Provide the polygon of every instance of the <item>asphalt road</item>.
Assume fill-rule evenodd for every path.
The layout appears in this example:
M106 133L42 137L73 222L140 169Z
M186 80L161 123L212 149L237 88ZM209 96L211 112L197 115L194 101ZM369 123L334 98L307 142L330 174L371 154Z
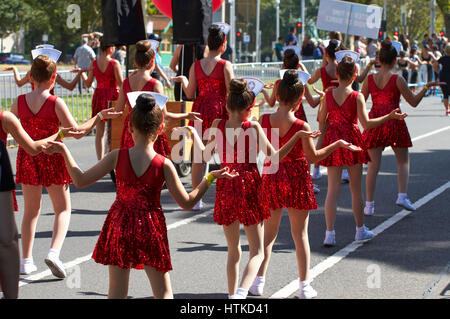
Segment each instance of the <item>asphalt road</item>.
M311 249L311 267L312 285L318 292L318 298L331 299L376 299L419 298L450 299L450 156L450 118L446 118L439 98L425 98L416 110L402 102L402 109L410 114L406 121L415 146L411 149L411 173L408 197L419 207L415 213L407 213L395 205L397 191L396 162L392 151L385 150L377 186L375 215L365 219L366 226L376 230L377 236L370 242L360 246L353 243L355 232L354 220L351 211L351 199L348 185L342 185L336 227L337 247L325 249L322 245L325 231L324 204L327 186L326 175L317 182L321 190L317 197L319 209L310 213L309 233ZM77 189L71 185L72 215L70 228L60 257L68 268L68 278L60 280L52 276L44 262L51 241L53 216L52 208L48 195L43 195L41 216L38 223L33 255L39 271L21 278L20 298L56 299L63 298L106 298L108 287L108 267L97 264L90 258L108 210L115 198L115 188L108 176L86 189ZM167 221L173 268L170 274L175 298L184 299L194 298L214 299L227 297L226 264L227 248L222 228L213 222L212 212L216 187L212 186L205 196L205 209L201 212L182 211L173 200L167 190L163 190L161 199ZM283 217L268 273L263 298L293 298L296 294L297 269L294 244L290 236L289 220L286 212ZM66 141L82 169L87 169L95 163L94 141L91 136L79 141ZM148 298L152 296L151 288L144 272L135 270L131 272L129 298ZM19 231L23 213L23 199L20 186L17 192L20 212L15 215ZM248 245L243 229L241 241L243 251L241 273L248 257ZM315 119L316 111L306 106L308 119ZM14 164L17 151L13 148L9 153ZM190 190L190 178L183 178L184 186Z

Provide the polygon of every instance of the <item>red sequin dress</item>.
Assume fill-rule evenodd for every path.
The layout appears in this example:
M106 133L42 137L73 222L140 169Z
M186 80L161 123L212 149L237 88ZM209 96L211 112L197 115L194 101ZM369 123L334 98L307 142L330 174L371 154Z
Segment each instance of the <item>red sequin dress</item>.
M7 145L7 135L8 135L3 129L2 124L3 110L0 110L0 139L4 142L5 148ZM18 206L15 190L12 190L13 194L14 210L17 211L18 211Z
M226 101L227 93L224 72L224 67L227 61L222 59L218 61L213 70L209 76L205 74L202 68L200 60L195 62L195 75L199 93L193 104L192 112L198 112L202 115L198 117L202 118L202 136L204 136L205 131L210 128L215 119L228 119L228 115L226 109ZM194 126L192 121L190 121L189 125ZM200 132L199 127L195 126L198 132Z
M317 203L312 180L309 170L309 165L304 155L301 141L299 141L288 155L277 165L272 166L270 162L265 163L262 175L264 196L268 203L270 209L274 210L282 208L294 208L300 210L313 210L317 209ZM274 132L272 132L272 126L270 122L270 114L265 114L262 118L262 128L267 130L267 136L270 142L274 141L278 141L280 148L288 142L293 137L295 133L303 129L304 121L297 119L288 132L281 138Z
M165 217L160 202L160 193L165 180L164 173L164 157L158 154L153 159L143 176L137 177L132 167L129 155L129 149L124 148L119 150L116 172L117 192L116 199L109 211L96 244L92 257L97 263L118 266L124 269L136 268L143 269L143 265L150 266L161 272L166 272L172 269Z
M332 78L328 73L325 66L320 69L321 74L321 78L323 86L323 90L326 91L330 88L337 87L339 84L338 80L336 78Z
M375 128L364 131L363 135L367 149L392 146L392 147L405 148L412 147L412 143L405 120L390 120ZM371 94L373 105L369 114L369 119L377 118L388 114L399 107L401 94L396 84L398 75L394 74L382 90L378 88L374 80L373 74L368 76L369 93Z
M98 112L103 110L109 108L109 102L117 100L119 95L119 89L115 77L114 69L115 59L111 59L108 64L107 69L103 72L98 68L97 60L93 60L93 71L97 82L97 86L94 92L92 103L92 117L96 116Z
M120 144L121 148L130 148L134 146L134 141L130 133L128 128L131 115L131 109L130 104L128 100L127 94L133 91L132 90L129 83L129 79L128 78L123 81L123 89L124 93L127 98L126 106L129 110L128 114L125 120L121 136L121 142ZM167 158L170 154L170 149L167 138L166 134L163 132L156 140L154 143L154 150L159 154ZM154 86L158 80L151 78L146 84L140 91L154 91Z
M256 162L257 152L255 140L252 136L253 132L249 131L252 122L248 121L241 124L244 131L240 133L236 142L233 147L227 140L222 141L222 138L216 137L217 148L221 162L221 168L226 167L239 173L239 176L233 179L218 179L216 187L216 196L213 220L220 225L230 225L236 221L238 221L246 226L257 224L270 217L270 212L264 197L262 185L262 180L258 170ZM220 120L218 128L224 138L226 120Z
M333 166L352 166L358 164L364 164L371 160L364 146L364 141L357 122L357 98L360 92L354 91L351 92L341 107L338 105L333 96L333 90L328 90L325 96L328 114L328 119L329 125L324 138L323 144L323 148L341 139L351 143L362 148L363 152L352 152L349 150L342 148L338 149L325 159L319 162L319 165L328 167Z
M48 155L43 153L33 156L29 154L21 147L18 148L17 163L16 183L19 183L36 186L41 185L47 187L51 185L63 185L72 183L70 176L67 170L63 156L59 154ZM55 134L59 131L59 127L60 123L55 111L56 96L50 95L36 114L33 114L28 105L26 99L26 95L20 95L18 98L18 116L24 129L33 140L40 140Z

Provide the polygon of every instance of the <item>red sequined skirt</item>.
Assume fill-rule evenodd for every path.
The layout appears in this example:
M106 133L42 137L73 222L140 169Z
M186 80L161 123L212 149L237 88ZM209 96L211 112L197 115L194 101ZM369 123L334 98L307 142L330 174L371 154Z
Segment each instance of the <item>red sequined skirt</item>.
M116 200L109 211L104 224L92 256L95 262L106 265L114 265L124 269L143 269L143 265L154 268L158 271L165 272L172 270L170 254L165 217L160 204L153 207L147 207L140 202L124 202Z
M365 143L366 148L369 149L384 147L390 147L407 148L412 147L412 143L410 135L405 120L389 120L383 124L373 129L368 130L364 131L363 136ZM370 111L369 116L371 119L385 115L386 114L379 114L371 112Z
M351 143L362 148L364 150L360 152L353 152L343 148L339 148L325 159L319 162L318 165L327 167L334 166L340 167L341 166L353 166L359 164L365 164L369 162L370 158L365 146L363 138L358 126L353 124L351 128L347 126L331 126L331 123L327 130L322 146L323 148L341 139Z
M268 166L264 167L262 178L263 184L263 190L264 196L270 209L273 210L284 208L292 208L300 210L315 210L318 208L308 164L306 159L283 161L279 164L276 174L267 174L268 170Z
M42 186L47 187L51 185L63 185L73 183L66 168L66 165L63 156L60 154L55 154L49 155L41 153L33 157L20 147L19 147L16 166L17 170L16 177L16 183L37 186L41 185Z
M158 137L154 143L154 150L159 154L165 157L169 157L171 152L166 134L162 132ZM134 146L134 141L130 133L128 128L128 124L130 120L130 115L128 115L125 120L124 125L121 136L121 148L130 148Z
M201 127L202 129L200 130L199 124L195 126L193 121L189 121L189 126L194 126L200 134L202 131L203 140L207 140L209 136L204 136L205 131L211 127L214 120L219 119L228 119L228 114L225 107L226 106L226 102L225 98L219 95L210 95L206 96L198 96L193 105L192 112L197 112L201 114L200 118L202 119Z
M96 88L94 92L94 93L92 101L92 113L91 117L92 117L96 116L99 112L110 107L109 104L110 101L114 101L118 99L119 93L118 89L104 88Z
M227 166L232 170L236 170L240 175L233 179L218 179L216 186L216 196L213 220L220 225L230 225L237 221L246 226L250 226L261 222L265 219L270 218L270 212L264 197L262 185L262 180L258 171L256 164L226 164L221 167Z

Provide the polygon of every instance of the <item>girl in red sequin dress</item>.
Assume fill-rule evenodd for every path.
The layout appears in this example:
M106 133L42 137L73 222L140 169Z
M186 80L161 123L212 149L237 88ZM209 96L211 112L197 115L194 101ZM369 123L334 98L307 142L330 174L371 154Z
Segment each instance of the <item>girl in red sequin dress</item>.
M89 71L87 79L83 78L86 87L90 88L95 77L98 86L95 89L92 102L92 117L96 116L101 110L109 108L109 103L118 99L119 93L119 89L122 85L123 80L121 67L119 62L111 57L115 50L114 46L107 46L101 37L100 42L101 54L99 58L92 61ZM99 122L96 127L96 137L95 141L96 153L99 161L104 155L104 146L103 141L105 133L105 122Z
M190 194L186 192L171 161L156 153L152 145L164 127L162 112L150 94L143 94L138 97L136 105L131 112L130 129L135 145L131 148L124 148L110 152L96 165L85 172L81 171L64 144L56 142L45 151L49 153L58 152L63 154L69 171L77 187L85 187L95 182L113 169L117 171L117 196L108 213L92 257L97 263L108 265L110 279L108 298L126 298L128 294L128 282L131 268L144 269L150 281L155 298L173 298L169 274L172 269L166 224L160 201L160 194L164 182L177 203L184 209L188 210L204 195L214 178L232 178L238 176L225 169L211 172Z
M307 72L306 68L299 60L299 58L295 51L291 49L287 49L284 53L283 61L283 65L282 69L299 69L304 72ZM273 107L279 99L277 95L277 88L280 81L281 80L277 80L274 85L272 93L270 97L263 90L267 104L271 107ZM320 102L320 98L313 98L309 90L307 89L304 94L309 104L312 108L316 108ZM302 121L307 122L307 120L302 101L301 99L299 107L295 113L295 116Z
M150 44L147 40L143 40L136 43L135 65L139 68L128 78L124 80L115 109L122 112L127 106L128 114L123 125L120 147L130 148L134 146L134 142L129 131L129 124L131 111L131 107L127 98L127 93L135 91L148 91L163 94L164 90L161 82L151 77L151 75L155 67L155 53L152 49ZM166 134L163 132L157 139L154 144L155 150L157 153L166 157L170 157L170 150ZM190 120L200 120L197 116L200 113L172 113L167 111L166 107L163 108L164 119L173 120L189 119Z
M23 143L19 148L17 158L17 167L16 182L21 183L25 205L22 223L22 250L23 258L21 264L21 273L28 274L36 270L32 256L32 250L37 221L40 211L40 206L42 194L42 187L46 188L51 199L55 213L54 228L50 251L45 261L55 276L63 278L67 275L59 258L59 254L68 229L71 211L69 186L71 179L65 167L63 157L57 154L53 155L39 154L34 156L26 153L26 149L30 150L29 143ZM63 100L50 94L49 91L54 85L56 74L56 64L48 56L40 55L32 62L31 75L36 88L30 93L18 97L11 107L11 112L19 118L24 129L33 140L39 140L58 133L60 124L65 127L85 132L78 137L80 137L89 131L99 120L98 116L81 125L77 125ZM106 110L101 113L106 113L110 110Z
M209 150L204 154L206 162L213 155L214 149L218 151L222 168L226 167L239 173L239 178L231 180L218 180L216 188L216 197L214 211L214 221L223 227L228 246L228 257L227 268L229 297L233 299L245 299L251 285L264 258L263 251L263 220L270 218L270 213L263 189L262 180L256 162L258 151L258 145L263 152L275 160L276 157L282 159L291 151L297 141L303 137L311 137L313 133L300 130L294 133L286 143L279 151L275 150L267 138L259 123L247 120L251 114L251 109L255 101L255 94L247 88L247 82L243 79L233 79L230 84L230 93L227 100L227 108L229 115L229 120L218 119L213 122L210 138L205 147L195 128L189 128L194 134L195 147L202 151ZM250 258L238 289L240 254L240 245L239 240L241 223L243 225L249 242Z
M342 171L342 167L347 167L352 195L352 207L357 228L355 240L361 242L370 240L374 235L364 224L362 189L362 165L368 162L370 158L365 148L363 138L357 123L358 118L364 129L372 129L392 119L397 120L402 120L408 115L396 113L400 110L396 109L381 117L370 119L367 114L364 96L358 92L352 90L352 84L356 76L356 69L355 60L349 56L344 56L337 68L337 75L339 82L339 87L327 91L319 116L319 120L322 124L329 123L324 139L323 148L338 140L342 139L364 149L362 152L353 153L344 149L339 149L318 164L328 167L328 188L325 206L325 211L327 228L324 246L335 246L335 235L334 226Z
M172 79L176 82L181 82L185 93L188 98L193 98L198 88L198 94L194 102L192 111L201 113L202 122L189 123L196 126L197 131L202 133L203 140L206 141L208 136L206 132L211 126L215 119L227 119L226 104L226 100L229 89L229 85L230 81L234 76L232 65L229 61L221 59L221 55L225 52L227 45L226 36L218 25L213 25L209 28L208 45L209 50L206 57L196 62L191 66L189 74L189 82L185 76L179 76ZM200 183L205 170L205 163L196 163L192 162L192 186L195 187ZM195 209L199 209L203 206L201 200Z
M371 160L368 166L366 182L366 205L363 213L370 216L374 214L374 196L377 176L380 166L382 154L385 147L392 147L396 157L398 166L398 196L396 204L408 210L412 211L416 210L407 197L407 192L409 176L409 153L408 148L412 147L411 139L405 121L391 120L376 128L364 131L364 135L365 145L368 150ZM377 74L370 75L363 85L362 92L367 101L369 95L372 97L373 105L369 114L369 118L376 118L387 114L398 108L399 108L401 95L415 108L426 94L426 89L424 89L416 95L411 92L404 78L392 73L392 71L397 61L397 51L393 46L391 40L384 40L379 55L381 66ZM439 83L431 82L425 86L429 88Z
M322 89L325 93L331 88L338 87L338 80L336 79L336 75L337 63L335 53L340 50L340 45L339 41L335 39L331 39L325 51L324 58L326 62L326 66L322 67L314 72L307 84L313 84L320 80L322 81ZM318 140L316 144L317 149L321 149L323 142L324 134L326 130L326 122L321 126L319 121L319 129L322 133ZM315 163L313 173L313 179L320 179L322 175L320 172L320 166ZM318 114L320 113L320 105L319 107Z
M327 147L316 152L312 138L303 138L301 143L297 143L290 153L280 162L275 173L271 163L266 163L262 174L263 186L263 193L268 203L271 217L264 221L264 260L250 290L253 295L262 295L267 270L271 255L273 245L277 236L284 207L288 210L291 227L291 233L296 247L296 251L300 282L299 298L311 298L318 295L308 282L309 275L310 253L308 235L308 229L309 211L317 209L317 204L312 181L309 171L308 161L313 163L325 158L339 147L345 147L351 150L360 150L341 140L335 142ZM288 70L277 87L277 93L280 103L278 110L273 114L265 114L260 120L262 128L268 131L268 138L271 143L277 141L281 147L297 132L301 130L310 131L309 124L295 117L295 113L298 106L298 101L302 99L306 89L306 83L301 83L297 72L293 70Z

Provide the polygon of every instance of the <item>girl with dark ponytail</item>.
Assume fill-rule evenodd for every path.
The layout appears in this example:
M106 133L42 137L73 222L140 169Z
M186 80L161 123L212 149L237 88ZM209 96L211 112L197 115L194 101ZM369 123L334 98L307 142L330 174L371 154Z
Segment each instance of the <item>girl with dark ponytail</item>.
M195 100L192 111L201 113L200 117L202 121L190 122L190 125L195 125L198 131L202 131L203 140L207 141L207 137L203 136L206 130L210 128L213 122L217 119L227 119L226 104L226 98L230 88L229 83L234 76L232 64L228 61L220 58L226 49L226 34L229 31L218 25L214 24L209 28L208 45L208 52L205 58L197 61L191 66L189 74L189 80L184 76L179 76L172 78L176 82L181 82L184 91L188 99L193 98L198 88L198 95ZM192 163L192 186L195 187L200 183L206 170L205 163ZM193 209L198 210L203 207L202 201Z
M246 79L233 79L230 84L230 91L227 101L228 120L218 119L213 122L210 137L206 145L204 145L195 128L179 128L183 130L189 129L194 136L195 147L202 152L206 150L204 160L208 162L216 149L219 154L222 168L226 167L237 172L240 177L233 180L221 180L217 182L214 215L214 219L218 224L223 226L228 245L228 257L227 268L229 297L233 299L245 299L252 283L264 258L263 247L263 221L271 216L269 211L262 186L262 180L257 167L257 155L261 149L271 159L274 166L290 152L300 138L316 136L318 132L307 132L303 130L299 130L290 135L290 139L277 152L269 141L260 124L256 122L248 120L255 101L255 93L249 89ZM250 256L241 281L238 287L239 272L238 272L241 255L241 249L239 241L241 223L243 225L249 242ZM297 106L298 99L294 102Z
M324 243L327 247L336 245L334 226L342 172L342 167L347 167L352 195L352 207L356 225L355 241L363 242L371 239L374 235L364 224L362 188L362 165L367 163L370 159L364 145L364 141L358 125L358 119L365 130L377 127L390 120L402 120L408 115L396 113L400 110L396 108L383 116L370 119L367 114L364 96L358 92L352 90L352 84L356 77L356 61L350 56L344 55L337 68L337 75L339 83L339 87L328 90L320 108L319 119L320 125L328 124L323 143L324 148L339 139L343 139L363 149L360 153L353 153L343 149L338 150L318 164L328 167L328 188L325 207L326 224L327 228Z
M407 197L407 192L409 176L409 149L412 145L411 139L405 121L391 120L376 128L364 130L364 135L365 145L368 150L371 160L368 165L368 169L366 181L366 205L364 209L364 213L369 216L374 214L374 197L376 185L376 180L380 165L383 150L387 147L392 147L396 156L398 165L398 196L396 204L410 211L414 211L415 209ZM368 117L374 118L388 114L394 110L399 108L401 95L408 103L414 107L418 105L426 93L427 89L440 84L437 82L429 82L421 92L416 95L408 88L407 80L403 77L393 73L392 71L396 64L398 52L393 46L391 41L387 39L382 42L382 47L379 54L379 58L381 66L377 74L371 74L363 85L362 92L366 100L371 96L373 105Z
M254 295L262 295L267 270L271 255L273 245L277 236L284 207L288 210L291 226L291 234L295 244L300 283L299 298L306 299L314 298L317 294L308 282L309 276L310 253L308 235L308 229L309 211L317 209L317 204L308 162L314 163L329 156L333 151L340 147L344 147L350 150L359 150L343 140L337 141L325 148L318 151L314 147L313 138L303 138L279 164L278 169L275 173L271 172L271 163L266 163L262 175L264 197L268 202L271 218L264 220L264 259L249 291ZM300 131L311 132L310 126L303 120L296 118L295 113L298 107L298 101L302 99L307 89L305 84L299 79L299 71L293 70L287 70L277 87L277 95L281 104L275 113L262 115L260 122L263 129L267 131L268 140L272 143L278 141L281 148L295 134Z
M108 266L110 280L108 298L117 299L127 299L130 268L144 269L150 281L154 297L158 299L165 298L173 298L169 274L172 269L165 219L160 201L160 195L164 182L176 201L183 209L188 210L204 195L211 184L216 178L233 178L238 175L225 168L212 172L190 193L186 192L171 161L154 151L154 143L164 127L162 105L157 105L152 94L140 94L131 112L129 127L134 143L133 147L114 150L108 154L93 167L84 172L78 166L65 145L56 141L43 151L50 154L55 153L63 154L66 165L76 187L83 188L90 185L112 170L116 170L117 182L117 197L109 211L98 240L92 257L98 263Z

